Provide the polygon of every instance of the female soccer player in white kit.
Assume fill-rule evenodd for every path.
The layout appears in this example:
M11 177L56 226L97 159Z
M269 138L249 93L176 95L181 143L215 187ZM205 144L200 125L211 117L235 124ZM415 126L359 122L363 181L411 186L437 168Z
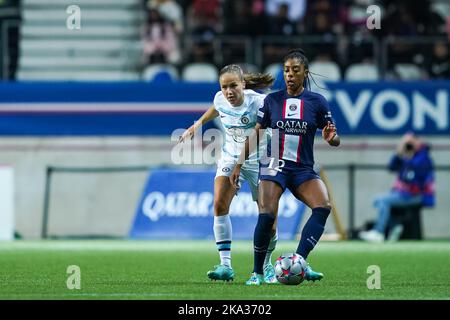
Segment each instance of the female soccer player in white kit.
M228 65L221 70L219 79L221 90L216 93L213 104L190 128L186 130L180 138L180 142L191 138L199 127L219 116L226 133L221 157L218 163L214 186L214 234L217 247L220 257L220 265L215 266L213 270L208 271L207 276L213 280L233 280L234 274L231 263L232 226L229 213L230 204L237 191L230 182L229 177L235 166L247 137L251 132L257 121L257 112L262 105L266 95L255 92L253 89L262 89L270 87L274 80L272 76L265 74L245 74L239 65ZM240 177L240 183L244 179L248 181L252 194L253 200L257 202L258 196L259 164L256 150L243 164ZM276 225L274 225L271 239L264 263L264 281L268 283L277 283L271 261L271 255L276 246L277 238Z

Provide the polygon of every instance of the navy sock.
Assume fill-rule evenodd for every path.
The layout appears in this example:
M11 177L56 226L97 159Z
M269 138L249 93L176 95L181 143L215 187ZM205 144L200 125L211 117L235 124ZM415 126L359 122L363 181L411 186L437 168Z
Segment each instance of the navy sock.
M318 242L324 230L327 218L330 212L330 209L321 207L312 209L312 214L308 220L303 228L300 241L296 252L306 259L310 252Z
M253 271L259 274L263 274L263 265L267 250L270 242L272 230L273 225L275 220L275 216L270 213L261 213L258 217L258 221L255 228L254 237L254 267Z

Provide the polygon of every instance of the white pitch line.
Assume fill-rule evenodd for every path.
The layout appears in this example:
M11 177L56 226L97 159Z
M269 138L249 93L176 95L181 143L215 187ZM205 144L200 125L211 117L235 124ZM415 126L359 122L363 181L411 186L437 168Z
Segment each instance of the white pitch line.
M133 297L139 297L150 296L154 297L161 296L177 296L177 294L169 293L73 293L71 294L56 294L56 296L99 296L97 297L103 296L107 296L116 297L120 296ZM53 294L49 294L47 295L51 295Z
M31 293L29 294L18 294L13 296L25 296L23 297L32 296L41 297L45 296L66 297L81 297L85 296L100 297L104 296L107 297L118 297L122 296L127 297L158 297L175 296L179 296L178 294L168 293L71 293L63 294L65 293L60 294L50 293Z
M185 251L190 252L211 251L215 251L216 247L213 240L148 241L144 240L139 241L127 240L61 240L26 241L0 242L0 252L7 252L25 250L48 251L121 251L134 252L138 251L151 252L160 252ZM381 252L388 252L409 251L413 252L428 251L450 252L450 242L435 242L419 241L388 243L375 244L355 241L347 242L331 242L321 241L315 249L316 252L324 251L339 252L368 252L372 253ZM231 249L235 252L253 252L253 246L252 241L234 241ZM286 252L295 251L298 241L279 241L276 248L277 252L281 251Z

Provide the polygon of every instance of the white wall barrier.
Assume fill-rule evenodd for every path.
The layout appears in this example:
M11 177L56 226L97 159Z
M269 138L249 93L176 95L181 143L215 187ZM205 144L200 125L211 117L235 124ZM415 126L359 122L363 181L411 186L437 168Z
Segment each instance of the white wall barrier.
M14 171L13 167L6 165L0 165L0 240L14 240Z

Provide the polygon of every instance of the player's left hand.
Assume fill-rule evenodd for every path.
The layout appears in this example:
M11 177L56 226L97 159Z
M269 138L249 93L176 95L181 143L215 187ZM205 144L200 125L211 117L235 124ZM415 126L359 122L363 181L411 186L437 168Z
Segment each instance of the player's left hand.
M241 189L240 188L239 181L241 166L237 165L236 165L231 174L229 177L231 185L237 190Z
M185 131L179 138L178 143L182 143L187 140L192 139L192 138L194 134L195 130L194 126L192 126L186 130Z
M337 135L337 131L335 125L328 121L327 125L323 128L322 132L322 136L324 140L328 142L332 141L335 136Z

